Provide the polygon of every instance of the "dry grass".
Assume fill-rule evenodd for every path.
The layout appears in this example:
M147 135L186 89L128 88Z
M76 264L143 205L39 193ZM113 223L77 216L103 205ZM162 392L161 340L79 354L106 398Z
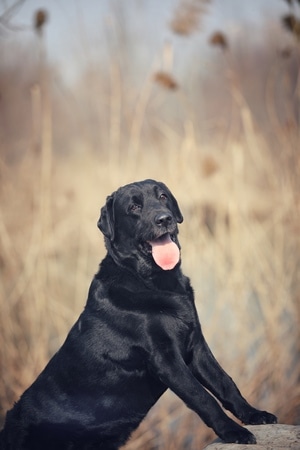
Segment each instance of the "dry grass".
M213 133L205 143L199 137L197 110L182 89L172 90L156 86L151 72L138 92L123 84L118 63L112 59L108 67L111 78L89 74L90 83L75 91L80 107L68 97L67 106L57 95L51 84L51 71L45 68L38 83L28 86L28 101L32 111L27 138L22 141L22 152L16 152L14 141L2 131L0 171L0 374L0 397L1 417L36 376L63 341L68 330L83 308L90 280L105 252L102 239L96 226L99 211L107 195L121 185L134 180L150 177L164 181L178 198L185 220L180 229L184 272L191 277L205 335L219 361L232 376L251 403L277 414L283 423L299 423L300 383L299 333L300 317L300 235L299 215L300 203L299 123L296 116L289 127L281 119L276 108L278 74L287 78L282 68L269 74L264 101L273 133L270 141L263 122L259 125L240 83L236 69L230 60L226 60L227 85L232 103L227 125ZM212 432L172 394L168 393L157 404L127 445L126 449L199 449L213 437ZM100 91L102 102L93 113L93 126L83 114L81 98L86 106ZM11 118L20 106L15 98L13 103L8 103ZM169 118L166 104L180 112L180 117ZM61 150L69 140L73 149L64 154ZM286 96L284 106L290 112L291 100ZM74 115L66 114L68 106ZM99 147L95 153L95 141Z

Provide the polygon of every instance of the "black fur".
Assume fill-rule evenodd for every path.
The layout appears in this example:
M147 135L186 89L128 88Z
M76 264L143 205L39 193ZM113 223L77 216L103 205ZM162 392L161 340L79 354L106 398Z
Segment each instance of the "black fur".
M179 263L171 270L163 270L154 262L148 242L168 232L179 247L177 226L183 219L175 198L164 184L149 179L124 186L107 198L106 204L102 209L98 225L105 237L107 254L91 284L85 309L71 330L65 342L33 384L7 414L5 426L0 435L0 450L68 450L117 449L128 440L129 436L168 387L173 391L211 427L225 442L255 443L255 437L246 429L237 424L227 416L208 390L230 411L245 424L276 423L276 417L264 411L256 410L247 403L232 380L219 365L212 354L202 334L194 302L193 292L188 278L182 274ZM169 221L160 221L156 218L166 215Z

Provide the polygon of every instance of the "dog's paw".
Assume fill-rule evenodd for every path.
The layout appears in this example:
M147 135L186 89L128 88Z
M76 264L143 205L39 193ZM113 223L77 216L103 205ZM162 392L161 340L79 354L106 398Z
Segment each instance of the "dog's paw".
M248 430L245 428L239 427L239 429L229 430L224 433L221 437L221 439L225 441L226 443L247 444L256 444L256 439L254 435Z
M252 425L267 424L276 424L277 422L277 417L274 415L265 411L256 410L252 410L254 411L250 412L246 419L242 421L246 424Z

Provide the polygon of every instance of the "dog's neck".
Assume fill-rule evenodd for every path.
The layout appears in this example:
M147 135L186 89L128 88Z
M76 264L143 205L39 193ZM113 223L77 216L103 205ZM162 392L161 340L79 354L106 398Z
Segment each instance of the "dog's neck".
M135 279L137 278L142 282L145 287L152 289L157 289L171 291L178 287L179 279L182 279L181 262L180 260L173 270L163 270L153 262L150 258L148 262L136 252L133 258L133 252L127 255L123 252L121 258L119 249L115 249L110 243L106 243L108 253L107 251L106 259L111 259L117 266L133 275ZM181 289L185 289L184 285Z

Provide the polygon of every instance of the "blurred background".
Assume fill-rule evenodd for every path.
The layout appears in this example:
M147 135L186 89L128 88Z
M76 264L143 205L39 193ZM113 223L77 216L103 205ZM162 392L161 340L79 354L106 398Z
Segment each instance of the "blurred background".
M4 419L5 413L32 382L64 340L69 329L84 307L90 281L105 253L103 239L96 225L101 207L109 194L123 184L151 177L165 182L177 197L185 219L180 228L183 270L191 278L204 333L217 359L235 380L246 398L255 406L275 413L286 424L300 424L300 359L299 355L300 283L300 0L164 0L41 1L35 0L1 0L0 5L0 424ZM124 449L162 450L201 449L215 436L176 396L169 392L162 397Z

